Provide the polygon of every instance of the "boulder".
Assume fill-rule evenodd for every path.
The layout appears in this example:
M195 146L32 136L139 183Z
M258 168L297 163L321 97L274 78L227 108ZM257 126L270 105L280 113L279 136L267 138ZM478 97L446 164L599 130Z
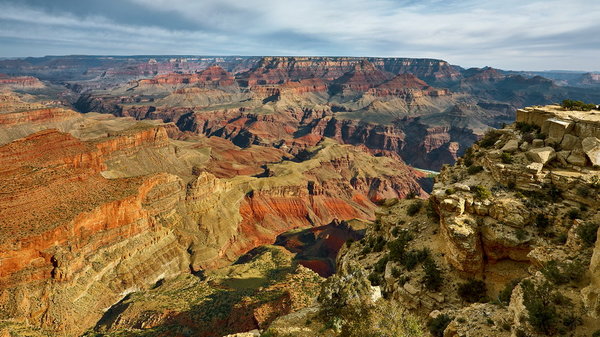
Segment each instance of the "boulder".
M463 191L467 191L467 192L471 190L469 186L465 184L459 183L454 184L454 186L455 190Z
M582 140L582 144L583 152L585 153L592 163L592 165L600 165L600 139L593 137L588 137Z
M528 151L527 154L530 160L531 160L538 163L545 164L550 161L556 157L556 154L554 148L550 147L543 147L541 148L535 148Z
M561 148L564 150L572 150L576 148L578 146L579 142L579 138L575 136L570 134L565 134L561 143Z
M543 168L543 164L539 163L532 163L528 165L527 164L526 168L528 172L534 174L538 174Z
M535 148L540 148L544 146L544 140L542 139L534 139L532 142L532 147Z
M572 122L559 119L555 118L550 118L543 123L542 128L542 132L548 135L548 137L557 141L557 142L561 142L565 134L573 128L573 124Z
M585 166L587 163L587 159L584 153L580 150L575 150L571 152L571 153L567 158L567 162L573 165L578 166Z
M567 159L569 156L571 151L563 151L565 150L557 152L557 158L560 162L563 165L567 165Z
M530 146L531 145L527 142L523 142L520 146L521 147L519 147L521 151L525 151L529 150Z
M511 139L503 146L501 150L507 152L511 152L511 153L516 151L519 149L519 145L518 140L514 139Z

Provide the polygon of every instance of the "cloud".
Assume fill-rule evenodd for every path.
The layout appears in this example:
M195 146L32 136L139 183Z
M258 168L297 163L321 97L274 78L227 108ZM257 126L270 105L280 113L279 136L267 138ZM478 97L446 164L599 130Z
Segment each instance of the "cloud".
M63 53L130 54L180 54L293 55L332 55L426 57L441 58L463 66L491 66L514 69L578 69L599 70L600 48L600 3L595 0L498 1L452 0L329 0L249 0L245 1L231 0L91 0L87 1L47 0L0 1L0 41L13 48L3 48L1 56L12 56L35 52L40 55L65 47ZM29 46L34 40L38 50Z

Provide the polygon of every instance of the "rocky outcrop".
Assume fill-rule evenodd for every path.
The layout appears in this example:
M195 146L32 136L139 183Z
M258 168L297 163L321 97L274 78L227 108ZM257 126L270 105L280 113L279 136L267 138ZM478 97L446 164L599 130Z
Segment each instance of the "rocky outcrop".
M30 76L22 76L12 77L5 74L0 74L0 87L11 88L41 88L45 87L43 83L37 78Z

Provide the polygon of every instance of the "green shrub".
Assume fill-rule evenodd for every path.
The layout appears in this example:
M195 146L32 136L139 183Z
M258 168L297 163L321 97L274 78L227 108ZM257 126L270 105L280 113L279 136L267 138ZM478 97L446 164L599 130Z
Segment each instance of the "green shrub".
M428 329L433 336L439 337L443 337L444 333L444 331L450 323L451 322L453 318L452 318L446 314L441 314L436 317L428 321L427 326Z
M501 159L502 163L506 164L510 164L513 163L513 158L511 154L507 152L503 152L501 155Z
M423 267L425 274L422 279L422 281L426 288L431 291L437 291L442 287L443 279L441 271L432 258L428 258L424 263Z
M373 252L379 252L383 251L384 246L385 248L386 243L385 238L384 240L383 236L378 236L373 247Z
M396 279L400 278L402 275L402 270L401 272L400 268L395 267L393 268L392 269L392 277Z
M480 280L471 279L466 282L459 285L458 288L458 295L465 301L469 303L482 302L486 302L486 295L487 291L486 286L484 282Z
M360 255L365 255L371 253L371 247L369 247L368 245L366 246L361 250Z
M419 200L414 202L408 207L407 211L407 215L412 216L416 215L421 209L422 207L422 202L423 201Z
M487 199L491 198L492 194L491 193L488 189L483 186L479 185L477 185L471 187L471 191L473 191L474 192L476 197L479 199L484 200L482 199Z
M569 210L566 214L568 218L573 220L576 219L580 218L580 213L578 209L572 208L574 209Z
M555 284L559 285L568 283L571 279L567 275L562 273L559 267L559 263L554 260L550 260L552 261L547 262L541 270L541 273L550 281Z
M544 186L548 189L548 196L551 201L556 202L562 199L562 193L558 187L552 183L548 184Z
M376 272L372 272L368 277L368 279L370 282L372 286L379 286L382 284L383 280L382 275Z
M383 273L385 270L386 265L389 260L389 259L388 255L385 255L375 263L374 267L374 271L378 273Z
M451 195L455 193L455 190L453 188L449 188L445 190L445 194L447 195Z
M592 334L592 337L600 337L600 330L598 330L596 331Z
M516 125L516 129L523 133L528 133L534 131L539 131L540 129L540 127L534 124L530 124L525 122L517 122Z
M468 167L467 172L470 175L474 175L484 170L483 166L475 165L473 165Z
M519 284L521 280L519 279L514 279L507 283L503 289L501 291L498 296L498 299L500 303L504 305L508 305L510 303L510 299L512 295L512 293L515 287Z
M556 308L554 305L554 300L556 296L551 286L547 281L542 284L537 286L528 280L526 280L521 283L523 290L523 303L527 311L527 318L532 327L539 332L549 335L554 329L558 316Z
M591 103L587 104L581 101L572 100L568 99L566 99L561 102L561 106L566 109L570 110L583 111L589 111L595 108L596 106L597 105Z
M413 238L412 234L407 231L400 231L397 238L394 240L389 242L388 245L389 256L391 260L397 261L401 261L406 251L408 244Z
M469 147L465 152L462 158L463 162L463 163L466 167L470 167L473 163L474 151L472 147Z
M519 228L515 231L515 235L519 241L522 241L526 239L527 237L527 233L524 229L520 228Z
M425 261L430 257L430 253L429 249L425 248L420 250L413 250L406 252L402 258L401 263L408 271L413 270L417 265L417 264Z
M499 131L494 129L491 129L486 132L482 138L478 143L481 147L485 148L489 148L493 146L498 140L501 136L503 134Z
M550 225L550 221L547 216L546 216L543 214L537 214L534 223L537 228L538 229L542 231L543 231L549 227Z
M599 226L598 224L588 222L583 224L577 228L577 233L586 246L590 247L594 245L597 239L598 234L597 234Z

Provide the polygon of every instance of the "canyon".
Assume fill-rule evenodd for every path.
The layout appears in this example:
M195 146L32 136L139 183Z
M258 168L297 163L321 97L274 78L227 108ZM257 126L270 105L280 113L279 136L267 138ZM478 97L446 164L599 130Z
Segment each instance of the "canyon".
M577 228L597 222L594 177L599 163L597 112L568 112L558 106L523 108L573 98L600 102L600 93L591 86L567 87L538 76L511 73L491 68L465 69L436 59L321 57L87 57L72 56L0 61L0 103L0 334L42 336L196 335L216 336L276 328L299 312L315 316L315 299L325 284L360 267L370 274L390 245L366 252L363 246L394 239L393 228L407 227L416 238L414 249L428 248L435 263L449 273L448 285L470 278L482 279L494 296L512 279L532 277L528 271L541 268L552 260L585 264L586 276L567 294L575 304L598 317L597 248L581 244ZM400 264L385 261L380 281L367 281L418 315L442 314L471 317L470 330L479 328L473 306L461 306L450 285L431 293L415 282L422 275L405 273L413 281L401 283L391 273ZM554 237L567 235L562 246L528 227L533 220L517 215L533 207L519 196L545 194L551 187L562 192L562 204L545 201L552 210ZM523 309L516 298L507 309L484 308L516 327L534 333L534 329L517 319ZM515 121L519 122L498 131L492 145L484 147L488 129ZM446 330L449 336L462 336L462 323L455 318ZM428 213L423 203L414 217L405 215L413 202L431 202ZM586 217L566 220L568 211L583 205ZM548 137L542 140L521 129L525 124ZM493 190L493 197L481 201L479 187ZM583 315L582 331L598 328ZM569 250L581 252L582 260L567 257ZM506 152L512 155L510 164L502 162ZM475 174L466 173L473 166L482 168ZM590 190L585 197L572 191ZM494 328L494 335L509 335Z

